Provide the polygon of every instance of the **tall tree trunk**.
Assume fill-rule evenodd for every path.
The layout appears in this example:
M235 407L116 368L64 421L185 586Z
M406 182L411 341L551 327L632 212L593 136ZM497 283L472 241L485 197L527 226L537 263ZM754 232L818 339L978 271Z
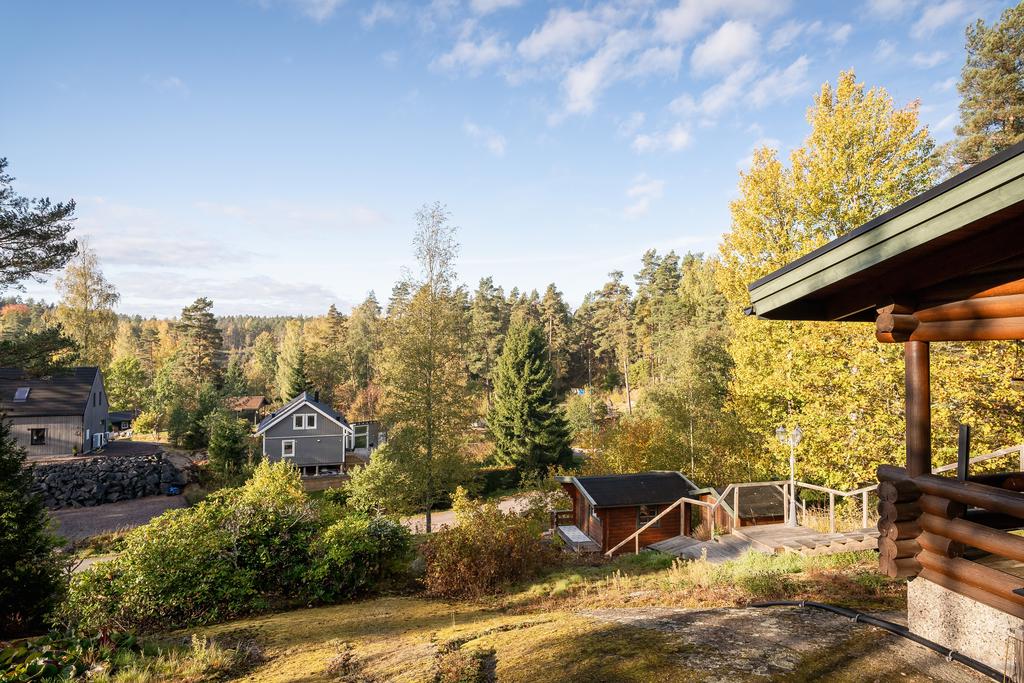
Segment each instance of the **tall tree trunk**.
M432 518L431 505L427 505L425 513L425 531L427 534L431 534L432 524Z
M631 395L628 367L628 360L624 360L624 374L625 386L627 402L627 411L630 416L632 414Z

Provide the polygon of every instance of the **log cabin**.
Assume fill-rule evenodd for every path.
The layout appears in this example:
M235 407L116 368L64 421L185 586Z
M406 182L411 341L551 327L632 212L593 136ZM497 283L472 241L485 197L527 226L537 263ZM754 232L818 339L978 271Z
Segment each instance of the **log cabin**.
M932 472L930 347L934 344L1024 340L1024 146L1023 142L1005 150L749 285L750 314L769 320L862 322L880 344L902 344L905 368L905 452L900 466L879 466L879 565L884 574L908 578L908 620L911 631L1001 670L1024 637L1024 537L1007 532L1024 527L1024 493L1019 492L1020 472L971 476L966 439L961 438L960 461L953 477ZM1022 680L1023 671L1016 671L1014 680Z

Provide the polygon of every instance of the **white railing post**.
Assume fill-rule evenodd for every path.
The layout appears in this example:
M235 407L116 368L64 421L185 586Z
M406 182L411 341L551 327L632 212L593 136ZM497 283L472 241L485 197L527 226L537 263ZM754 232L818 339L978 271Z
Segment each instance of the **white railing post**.
M869 494L868 490L862 491L862 528L868 528L868 521L869 517L868 508Z
M733 531L737 530L740 526L739 511L739 486L733 489Z
M783 501L783 522L788 524L789 520L788 489L788 484L784 484L782 487Z

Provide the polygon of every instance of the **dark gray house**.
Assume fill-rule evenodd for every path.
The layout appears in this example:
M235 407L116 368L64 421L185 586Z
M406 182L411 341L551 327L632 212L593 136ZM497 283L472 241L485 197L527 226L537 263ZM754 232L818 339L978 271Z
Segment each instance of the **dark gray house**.
M18 368L0 368L0 413L11 423L13 435L19 444L25 448L30 457L64 455L89 452L105 445L109 428L109 407L101 371L96 367L78 367L43 377L31 377Z
M346 470L357 464L365 464L369 458L368 434L361 429L358 452L356 432L346 419L329 406L319 402L306 391L260 421L256 433L263 437L263 455L270 462L284 461L292 463L305 476L330 475L342 474Z

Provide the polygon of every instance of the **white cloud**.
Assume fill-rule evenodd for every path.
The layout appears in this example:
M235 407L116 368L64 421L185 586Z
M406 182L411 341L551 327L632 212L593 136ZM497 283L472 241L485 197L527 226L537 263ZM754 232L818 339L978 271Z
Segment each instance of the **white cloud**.
M466 121L463 127L465 134L488 150L493 155L500 158L505 154L507 143L505 137L493 130L479 125L470 121Z
M637 43L636 36L629 31L620 31L609 38L603 46L590 58L571 67L564 78L563 85L566 114L586 114L593 110L597 97L621 75L621 61L634 51Z
M711 20L718 16L725 16L747 20L777 16L788 10L789 4L788 0L679 0L676 6L660 10L655 17L655 36L666 42L684 42L701 32Z
M525 60L533 62L555 55L573 55L594 48L608 32L608 25L589 10L575 10L559 9L551 12L543 24L518 44L517 51Z
M723 72L736 63L752 56L757 52L759 45L759 35L756 29L747 22L729 20L696 47L691 58L692 66L698 74Z
M471 0L470 5L474 12L480 15L486 15L504 9L517 7L522 4L522 0Z
M791 45L804 31L807 27L806 23L800 22L793 20L789 20L773 32L770 38L767 46L770 51L779 51Z
M760 67L756 62L748 62L733 71L721 81L705 90L701 96L699 102L694 103L692 99L678 98L670 105L673 109L682 112L691 104L693 109L707 117L712 117L735 105L742 100L743 94L747 89L747 85L758 72Z
M379 1L374 3L370 10L362 15L361 20L362 25L369 30L374 27L379 23L393 21L399 19L399 14L396 8L388 2Z
M510 53L510 47L506 42L502 42L496 34L491 34L477 42L470 39L460 40L452 49L435 60L434 65L445 70L453 70L464 69L473 74L479 73L484 67L506 60Z
M756 107L762 107L777 101L783 101L803 92L808 88L807 73L810 61L806 56L802 55L784 69L775 69L765 76L758 79L750 93L750 101Z
M886 20L890 20L900 18L917 4L915 0L868 0L866 4L868 12L876 17Z
M959 119L958 112L952 112L940 120L932 129L933 132L943 132L952 131Z
M692 140L689 130L681 124L677 124L663 132L648 134L640 134L635 137L632 144L633 149L639 153L658 151L668 151L672 152L679 151L689 146Z
M318 22L323 22L332 16L338 7L342 5L345 0L293 0L303 13L307 16Z
M631 136L643 126L646 120L646 116L644 112L640 111L636 111L631 113L628 117L620 122L618 126L618 131L621 136Z
M143 77L143 82L161 91L175 93L184 96L188 95L190 91L188 87L180 77L172 75L161 78L154 78L148 75Z
M400 53L395 50L388 50L382 53L381 53L379 57L382 63L389 66L395 66L400 60Z
M877 43L874 56L877 61L886 61L893 57L896 53L896 46L893 42L883 39Z
M833 42L838 45L842 45L846 43L853 31L853 27L850 23L845 23L833 29L830 36Z
M644 50L629 67L627 71L629 76L644 77L660 73L671 75L677 74L682 57L682 48L678 46L670 47L654 47Z
M942 92L948 92L954 90L957 84L957 80L956 77L950 77L933 85L933 89Z
M919 52L915 53L911 59L913 65L919 68L926 69L932 68L945 61L948 56L945 52L937 50L929 53Z
M631 185L627 188L626 195L633 203L627 206L624 211L625 215L630 218L637 218L647 213L653 200L660 198L663 194L665 181L651 178L644 173L634 178Z
M961 19L970 11L970 7L962 0L947 0L939 4L928 6L911 28L911 36L918 39L929 36L935 31L950 23Z

